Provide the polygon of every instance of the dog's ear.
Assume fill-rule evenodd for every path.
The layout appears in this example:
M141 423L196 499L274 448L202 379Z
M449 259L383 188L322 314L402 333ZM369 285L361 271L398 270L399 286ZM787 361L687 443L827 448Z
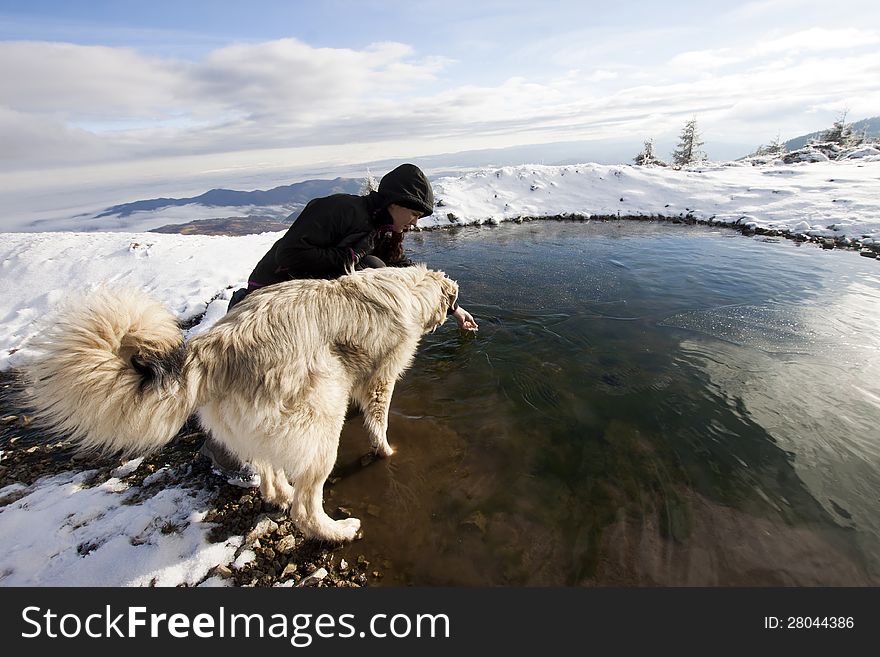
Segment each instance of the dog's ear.
M454 304L458 294L458 286L456 282L448 278L442 271L432 270L427 270L427 276L431 284L422 289L426 290L431 289L430 295L423 298L428 305L423 307L423 312L428 311L423 317L425 332L432 332L446 320L449 308Z
M441 282L441 288L443 292L446 309L454 307L458 297L459 289L458 284L454 281L444 276Z

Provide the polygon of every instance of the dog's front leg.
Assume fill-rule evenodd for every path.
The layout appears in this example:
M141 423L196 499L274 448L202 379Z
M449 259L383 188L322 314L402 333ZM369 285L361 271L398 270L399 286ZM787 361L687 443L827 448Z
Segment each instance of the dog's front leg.
M381 457L387 457L394 453L387 440L387 428L390 403L394 388L394 380L377 380L367 387L368 399L364 400L364 424L369 433L372 447L374 452Z

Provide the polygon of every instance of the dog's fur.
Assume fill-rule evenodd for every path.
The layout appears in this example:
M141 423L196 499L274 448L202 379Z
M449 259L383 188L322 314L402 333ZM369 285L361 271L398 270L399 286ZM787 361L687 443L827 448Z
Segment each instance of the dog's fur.
M252 293L208 331L185 343L173 315L141 291L100 289L77 306L67 310L38 346L40 354L26 369L31 404L40 422L79 441L83 447L132 455L150 452L169 442L195 409L203 426L234 455L258 468L263 499L286 508L298 528L310 537L331 541L352 540L361 524L357 518L334 521L323 511L322 486L334 466L341 431L350 401L361 408L374 451L383 457L393 453L386 436L389 406L395 382L411 364L420 338L443 323L458 294L458 285L440 272L418 266L367 270L332 280L303 280L281 283Z

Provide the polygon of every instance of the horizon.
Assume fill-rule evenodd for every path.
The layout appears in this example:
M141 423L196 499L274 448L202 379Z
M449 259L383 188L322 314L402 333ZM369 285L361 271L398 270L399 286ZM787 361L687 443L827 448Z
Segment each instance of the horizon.
M661 157L672 149L686 120L695 116L710 159L736 159L781 134L782 141L829 127L842 110L853 120L875 116L880 105L880 30L862 26L880 23L880 8L860 0L835 5L785 0L737 5L685 1L659 7L639 0L609 8L598 3L559 2L538 8L526 2L333 2L320 3L256 2L245 8L233 2L161 2L145 7L135 2L4 2L0 7L0 65L5 83L0 90L0 192L6 212L51 212L62 207L85 207L156 195L188 196L213 188L272 187L322 175L345 175L388 162L408 160L450 167L452 155L463 155L457 167L514 164L519 156L550 164L587 161L609 164L630 162L650 137Z

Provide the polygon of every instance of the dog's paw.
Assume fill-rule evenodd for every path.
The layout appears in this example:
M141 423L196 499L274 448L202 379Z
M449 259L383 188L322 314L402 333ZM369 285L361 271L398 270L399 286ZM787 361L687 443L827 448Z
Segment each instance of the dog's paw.
M347 518L349 519L339 520L334 522L334 533L338 535L335 540L348 542L353 541L361 525L361 521L356 518Z
M387 443L377 446L374 450L375 455L381 458L387 458L394 454L393 448Z
M270 499L264 497L262 501L273 509L279 511L288 512L291 506L291 503L289 499L274 498Z

